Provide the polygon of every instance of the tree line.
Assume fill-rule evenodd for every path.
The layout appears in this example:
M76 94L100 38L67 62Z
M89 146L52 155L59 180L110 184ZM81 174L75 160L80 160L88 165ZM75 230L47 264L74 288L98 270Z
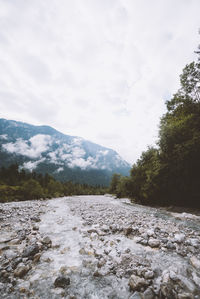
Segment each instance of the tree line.
M186 65L180 77L180 88L166 104L167 111L162 117L160 123L158 141L156 147L150 147L140 155L141 156L133 166L129 177L124 177L117 174L113 175L110 186L110 192L115 194L119 197L128 197L135 201L143 204L164 205L174 205L196 207L200 207L200 50L200 45L197 54L197 61Z
M85 184L74 183L70 181L62 182L56 180L48 174L43 175L39 173L33 172L27 172L23 169L19 168L18 164L11 164L8 168L2 167L0 170L0 202L5 202L17 200L28 200L44 198L60 197L64 196L79 195L100 195L106 193L106 188L99 186L92 186Z

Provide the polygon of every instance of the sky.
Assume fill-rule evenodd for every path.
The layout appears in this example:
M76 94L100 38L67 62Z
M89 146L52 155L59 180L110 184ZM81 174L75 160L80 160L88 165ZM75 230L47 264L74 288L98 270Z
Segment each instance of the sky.
M179 76L185 65L195 59L194 53L199 43L198 31L200 27L200 0L58 0L0 0L0 118L4 118L21 121L36 125L49 125L68 135L79 136L83 138L115 150L130 163L135 163L147 146L154 145L157 141L160 117L166 112L165 102L179 89Z

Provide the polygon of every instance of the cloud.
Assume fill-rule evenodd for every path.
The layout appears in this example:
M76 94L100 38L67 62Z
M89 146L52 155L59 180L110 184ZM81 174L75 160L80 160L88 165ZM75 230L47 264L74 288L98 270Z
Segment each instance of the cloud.
M179 75L184 65L195 58L194 52L199 42L198 30L199 26L199 0L155 0L151 1L143 0L76 0L72 1L60 0L28 1L21 0L15 1L0 1L1 5L0 18L0 68L5 71L0 73L0 86L1 116L5 118L14 119L35 124L45 124L50 125L67 134L78 136L116 150L130 162L135 162L143 150L150 144L155 143L157 136L160 117L165 111L165 102L179 87Z
M81 158L77 158L71 157L73 158L69 161L68 165L70 168L79 167L82 169L91 168L99 168L96 165L96 160L94 158L90 157L86 159Z
M39 134L32 137L27 141L20 138L15 142L13 143L7 143L2 145L3 149L9 152L10 153L15 153L20 155L24 155L30 158L39 158L43 152L45 152L50 148L48 147L52 144L52 140L51 137L52 136Z
M54 172L59 173L65 170L64 169L63 167L58 167L60 168L56 168L58 169Z
M9 139L8 138L7 134L2 134L1 136L0 134L0 139L5 140Z
M20 167L23 169L23 168L27 169L32 172L38 165L39 164L45 160L43 157L42 159L35 161L30 161L23 163L24 164Z

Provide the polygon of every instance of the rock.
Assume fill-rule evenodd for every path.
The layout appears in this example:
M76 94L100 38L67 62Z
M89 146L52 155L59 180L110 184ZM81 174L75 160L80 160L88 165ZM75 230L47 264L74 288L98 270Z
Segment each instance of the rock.
M154 278L154 272L150 270L146 272L145 273L144 275L145 279L150 279Z
M128 298L130 299L142 299L141 294L138 292L133 292L135 293Z
M43 244L48 245L52 243L51 239L47 236L43 238L42 241Z
M142 240L141 240L140 244L144 245L144 246L148 245L148 240L144 239Z
M10 250L10 249L6 251L5 254L7 259L13 259L17 257L17 253L12 250Z
M57 287L61 288L65 288L70 285L70 278L68 277L63 276L59 276L55 279L54 284L54 285L57 289Z
M176 246L170 241L168 241L166 245L166 248L169 249L176 249Z
M194 256L193 255L190 259L190 264L191 262L192 266L199 270L200 270L200 260L198 259Z
M177 298L180 299L194 299L195 298L192 294L188 293L184 293L186 292L182 293L179 293Z
M109 231L109 227L107 225L103 225L101 228L102 231L104 232L108 232Z
M147 234L150 238L151 237L154 235L154 230L153 229L149 229L148 231L147 229Z
M149 288L143 293L143 297L141 298L146 299L154 299L155 297L153 292L151 288Z
M18 264L22 262L22 258L20 257L16 257L16 258L12 260L11 265L11 266L14 270L16 268Z
M192 278L194 282L197 286L200 286L200 277L198 276L197 275L195 272L192 272Z
M98 277L102 276L102 275L97 269L93 274L94 277Z
M199 246L199 240L194 238L192 238L188 240L191 245L192 246L196 248L200 247Z
M147 283L144 278L141 278L133 274L132 274L129 280L129 283L128 283L131 290L134 291L140 291L142 288L147 286Z
M83 248L82 247L79 251L79 254L84 255L88 254L87 253L85 249Z
M175 234L174 239L175 242L178 243L182 243L184 241L185 237L185 235L183 234Z
M124 228L123 231L126 236L130 235L131 234L133 230L132 231L132 227L126 227L128 228Z
M97 264L97 267L100 268L106 264L106 260L103 258L99 260Z
M33 225L33 229L34 231L38 231L39 229L39 227L37 225Z
M42 253L39 253L35 254L33 261L35 263L36 263L40 260L41 254Z
M176 273L172 270L171 271L170 269L169 274L170 279L176 282L177 281L179 281L179 278Z
M140 237L137 237L134 239L136 243L141 243L142 240L144 240Z
M160 241L158 239L150 238L148 242L149 246L153 248L161 246L160 245Z
M14 272L14 276L17 277L21 278L25 276L26 274L30 269L29 267L24 265L25 264L20 263L17 267L15 271Z
M41 221L39 217L38 216L35 216L31 217L31 220L36 222L40 222Z
M30 245L25 248L22 254L22 257L26 257L30 258L28 257L33 257L35 254L39 252L39 246L36 244L32 244L34 245Z

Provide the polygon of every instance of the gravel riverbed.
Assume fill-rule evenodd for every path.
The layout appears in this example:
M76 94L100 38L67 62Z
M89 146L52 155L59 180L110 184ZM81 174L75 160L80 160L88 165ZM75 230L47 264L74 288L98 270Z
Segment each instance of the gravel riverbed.
M44 200L4 203L0 205L0 298L45 298L67 298L71 299L82 298L97 299L95 298L148 299L161 298L196 299L200 298L200 216L187 213L174 213L160 209L131 204L128 199L116 199L110 196L79 196Z

